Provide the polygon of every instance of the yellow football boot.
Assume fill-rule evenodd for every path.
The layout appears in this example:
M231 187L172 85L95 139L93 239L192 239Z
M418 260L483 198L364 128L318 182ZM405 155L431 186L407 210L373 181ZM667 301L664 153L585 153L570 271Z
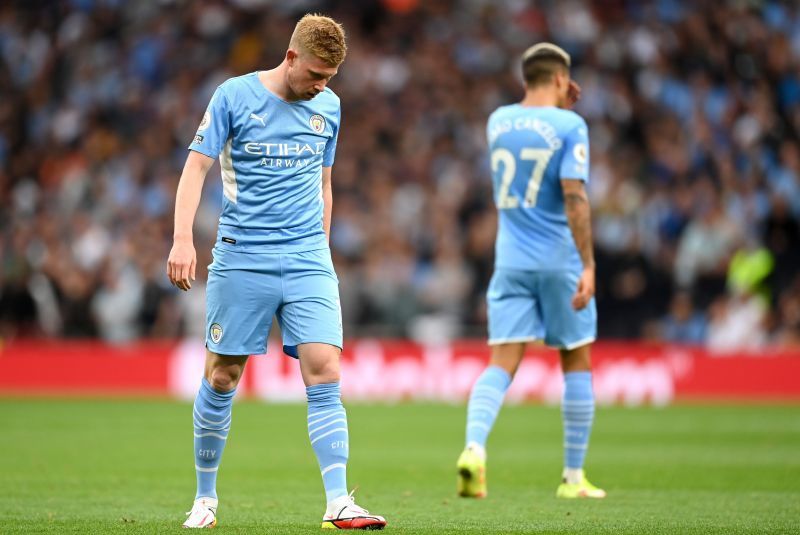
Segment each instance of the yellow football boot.
M556 496L559 498L565 498L569 499L576 498L597 498L595 499L605 498L607 494L604 490L597 487L590 483L586 477L581 471L579 483L573 484L567 483L566 478L563 479L557 490Z
M487 489L485 467L485 458L471 448L466 448L460 456L457 462L458 475L457 484L457 494L462 497L483 498L487 496Z

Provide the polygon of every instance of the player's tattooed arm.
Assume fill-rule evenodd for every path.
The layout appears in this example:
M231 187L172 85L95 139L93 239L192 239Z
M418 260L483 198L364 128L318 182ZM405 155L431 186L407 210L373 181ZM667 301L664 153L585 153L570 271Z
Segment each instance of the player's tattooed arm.
M594 269L595 265L593 250L591 223L591 212L588 198L583 181L575 179L566 179L561 181L564 196L565 210L569 225L584 267Z
M591 225L591 214L590 207L583 181L575 179L567 179L561 181L564 198L566 214L571 231L583 264L583 270L578 280L575 294L572 298L572 307L576 310L581 310L589 304L595 292L595 263L593 253Z

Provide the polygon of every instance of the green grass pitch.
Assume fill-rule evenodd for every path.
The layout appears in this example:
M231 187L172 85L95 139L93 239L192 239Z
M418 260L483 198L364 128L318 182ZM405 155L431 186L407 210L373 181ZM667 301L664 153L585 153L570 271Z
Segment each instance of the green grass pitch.
M371 511L387 516L390 532L415 534L570 533L680 534L800 533L800 407L787 405L731 406L678 406L667 408L598 408L587 467L591 479L610 493L604 501L558 501L554 496L561 465L561 428L558 408L537 406L504 407L489 443L489 498L480 501L455 498L455 461L462 447L465 410L463 406L401 404L396 406L350 404L350 486L359 485L357 500ZM194 496L190 404L165 401L33 400L7 399L0 401L0 533L177 533ZM305 406L240 402L234 408L233 427L219 476L220 507L218 533L318 533L324 505L319 473L305 430Z

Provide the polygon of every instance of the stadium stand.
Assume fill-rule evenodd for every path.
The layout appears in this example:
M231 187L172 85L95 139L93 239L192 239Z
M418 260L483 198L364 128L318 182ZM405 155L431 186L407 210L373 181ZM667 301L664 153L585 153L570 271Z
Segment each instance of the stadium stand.
M495 219L485 146L485 120L495 106L516 100L523 94L516 68L520 51L539 39L557 42L571 53L583 95L577 109L590 123L592 147L591 192L598 266L598 302L601 338L643 338L702 344L714 349L800 346L800 8L788 2L714 2L650 1L497 2L470 0L431 2L281 2L245 0L227 2L5 1L0 18L0 337L98 337L115 343L145 337L199 336L203 329L204 285L180 295L163 274L171 240L174 193L186 150L213 89L226 78L277 64L296 17L304 11L321 11L343 22L349 34L349 56L331 86L343 100L343 126L334 173L333 245L348 336L453 337L485 335L484 291L491 273ZM219 170L210 173L195 229L199 283L205 278L221 197Z

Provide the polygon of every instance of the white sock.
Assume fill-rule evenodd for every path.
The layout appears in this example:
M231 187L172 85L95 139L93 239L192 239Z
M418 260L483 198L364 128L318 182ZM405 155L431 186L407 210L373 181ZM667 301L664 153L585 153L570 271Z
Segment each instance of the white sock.
M481 459L485 461L487 456L485 448L476 442L472 441L467 444L467 449L469 449L476 453Z
M569 484L579 484L583 479L583 469L577 468L564 468L562 473L562 477L565 482Z
M342 507L348 503L349 495L344 495L346 496L341 496L336 498L332 500L327 503L327 508L329 511L333 508L337 509L337 512Z

